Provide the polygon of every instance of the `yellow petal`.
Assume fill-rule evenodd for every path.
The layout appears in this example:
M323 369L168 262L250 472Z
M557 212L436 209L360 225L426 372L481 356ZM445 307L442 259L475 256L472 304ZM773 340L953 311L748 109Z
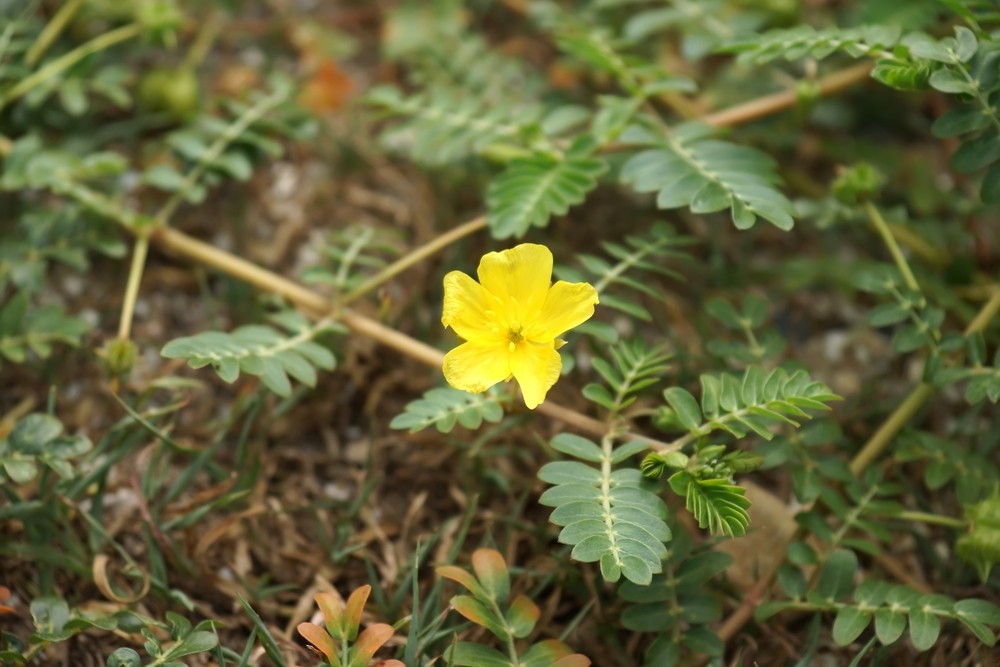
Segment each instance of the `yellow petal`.
M497 298L502 306L504 316L508 325L517 323L522 325L542 306L551 283L553 259L548 247L536 244L520 244L511 249L485 254L478 267L478 276L483 288Z
M530 341L547 342L553 340L566 331L583 323L594 315L594 306L599 303L597 291L588 283L570 283L560 280L549 290L540 313L528 321L524 334Z
M547 345L529 342L525 341L517 345L514 351L510 356L510 363L513 374L520 386L526 406L530 409L536 408L544 399L546 394L559 378L562 365L560 355L554 348L551 342Z
M497 383L506 379L511 375L510 354L506 343L494 345L468 342L453 349L444 356L443 371L446 380L452 387L474 393L480 393Z
M466 340L474 340L483 342L500 338L503 323L495 313L493 300L483 287L466 274L459 271L451 271L444 278L444 292L441 322L446 327L450 327L461 337Z

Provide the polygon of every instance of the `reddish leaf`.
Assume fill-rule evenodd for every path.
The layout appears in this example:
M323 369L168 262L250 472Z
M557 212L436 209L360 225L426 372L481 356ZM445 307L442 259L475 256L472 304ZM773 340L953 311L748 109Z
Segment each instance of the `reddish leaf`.
M15 613L14 609L4 604L2 604L11 598L11 591L6 586L0 586L0 616Z
M366 584L360 587L351 593L347 602L345 612L342 619L342 623L349 640L353 641L357 636L361 620L363 610L371 591L371 586Z
M472 574L458 567L448 565L437 567L436 572L438 575L456 582L463 586L475 596L482 598L489 598L486 592Z
M540 610L534 602L524 595L520 595L513 600L507 613L507 623L510 627L514 636L518 638L522 638L528 636L534 628L540 616Z
M500 618L496 612L489 608L482 602L471 597L463 595L459 595L452 598L451 603L453 609L470 621L487 629L499 638L506 640L509 636L504 620Z
M573 654L559 659L552 663L552 667L588 667L592 664L590 659L581 654Z
M508 570L502 555L494 549L480 548L475 551L472 556L472 565L478 579L491 598L499 602L504 602L510 594L510 584Z
M528 651L524 654L523 661L527 664L545 664L550 665L561 659L572 655L572 649L560 640L552 639L539 642L531 646Z
M299 97L299 104L318 115L339 110L343 107L354 91L354 85L351 79L338 65L335 61L328 59L322 62L303 87Z
M332 639L328 633L324 629L317 625L312 623L300 623L297 627L298 632L314 647L327 658L328 661L332 662L336 656L336 648Z
M342 619L344 610L344 603L338 594L331 592L322 592L315 595L315 600L321 611L329 634L343 640Z
M350 667L366 667L378 649L382 647L395 633L391 625L379 623L370 626L359 635L351 651L349 663Z

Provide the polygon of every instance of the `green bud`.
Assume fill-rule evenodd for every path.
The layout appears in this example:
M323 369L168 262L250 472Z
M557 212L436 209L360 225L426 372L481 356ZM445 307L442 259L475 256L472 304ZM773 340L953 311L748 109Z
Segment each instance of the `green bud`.
M817 82L810 80L800 80L796 86L796 108L799 114L803 116L807 115L822 96L822 90Z
M853 204L870 199L879 191L884 182L884 176L872 165L862 162L850 167L842 168L838 176L832 184L832 193L839 201L849 204Z
M678 470L683 470L687 465L689 461L689 457L680 451L673 451L663 454L654 452L647 455L641 463L640 468L644 476L651 479L656 479L660 478L667 468Z
M967 509L966 517L970 524L969 531L956 542L956 553L961 559L975 568L984 583L992 569L1000 560L1000 495L996 495Z
M659 479L664 472L667 466L666 461L666 457L654 452L649 454L644 457L640 465L640 469L644 477L651 479Z
M131 341L116 338L107 342L103 348L98 353L103 359L104 366L112 377L122 377L131 373L137 353L135 344Z
M724 457L723 461L730 469L734 473L746 473L755 470L761 466L764 460L762 456L753 452L740 450L731 452Z
M137 98L140 105L147 110L165 114L175 121L181 123L196 115L199 109L199 83L194 71L186 67L174 68L155 68L148 71L141 77L137 93Z

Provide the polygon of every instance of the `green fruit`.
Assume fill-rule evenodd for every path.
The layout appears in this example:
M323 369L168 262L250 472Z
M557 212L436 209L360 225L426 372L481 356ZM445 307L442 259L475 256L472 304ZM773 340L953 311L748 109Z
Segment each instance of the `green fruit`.
M198 80L193 70L185 67L178 68L155 68L145 73L139 83L137 98L141 106L149 111L163 113L178 122L184 122L196 115L199 109L199 87Z

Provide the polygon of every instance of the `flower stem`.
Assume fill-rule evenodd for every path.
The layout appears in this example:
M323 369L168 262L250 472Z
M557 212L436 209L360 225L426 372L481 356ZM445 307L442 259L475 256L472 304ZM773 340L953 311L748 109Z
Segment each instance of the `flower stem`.
M345 305L349 304L380 286L397 275L458 240L486 227L486 216L480 216L461 225L417 248L382 270L340 299L340 303Z
M149 246L149 236L141 233L136 239L121 312L118 334L120 340L125 341L129 339L134 312Z
M908 288L913 291L920 292L920 287L891 230L878 209L869 201L865 201L864 206L873 225L887 247Z
M953 528L961 530L968 527L968 522L961 519L920 511L907 511L900 512L892 517L900 520L907 521L925 523Z

